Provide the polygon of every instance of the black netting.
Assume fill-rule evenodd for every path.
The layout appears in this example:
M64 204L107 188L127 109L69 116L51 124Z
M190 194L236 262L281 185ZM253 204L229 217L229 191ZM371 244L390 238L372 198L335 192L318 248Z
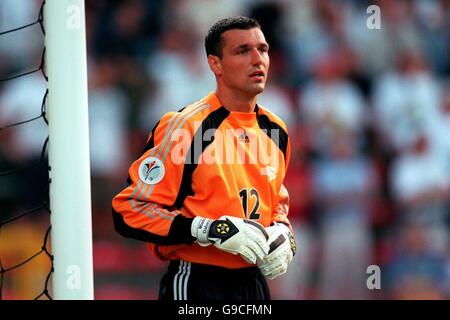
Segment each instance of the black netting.
M47 149L48 137L43 143L41 154L39 159L18 166L15 162L14 167L0 167L0 185L9 185L1 179L18 181L21 186L33 184L28 190L32 190L31 194L40 198L37 205L23 210L23 207L32 203L27 196L23 196L18 192L19 196L12 197L13 201L0 201L0 300L8 298L4 293L10 278L17 278L14 282L22 282L32 279L33 285L43 288L36 294L29 298L40 299L44 298L52 299L49 293L50 279L53 269L53 257L50 251L50 211L48 194L49 189ZM30 237L26 231L20 231L20 227L12 230L19 234L9 235L6 240L6 229L13 224L17 224L26 219L28 224L41 224L44 220L46 232L36 238L41 238L40 248L24 257L15 250L14 245L28 241L34 241L35 237ZM7 131L16 129L20 126L25 126L36 121L43 121L48 124L46 117L46 106L48 90L42 93L43 97L40 110L36 110L36 116L31 118L0 126L0 140L2 135L6 135ZM10 75L0 74L0 85L9 81L21 81L17 78L26 77L33 73L41 72L43 77L47 82L47 77L44 71L45 46L42 50L40 66L32 67L25 71ZM25 269L35 261L44 257L48 258L49 263L48 271L42 279L37 279L33 276L43 274L32 271L27 271L25 275L20 274L21 269ZM43 9L45 2L43 0L36 21L4 31L0 31L0 36L15 33L39 24L42 33L45 37L45 31L43 25ZM25 292L20 297L14 296L12 298L28 298ZM17 203L10 203L21 199L25 199ZM38 188L40 192L34 192ZM9 189L3 192L8 193Z

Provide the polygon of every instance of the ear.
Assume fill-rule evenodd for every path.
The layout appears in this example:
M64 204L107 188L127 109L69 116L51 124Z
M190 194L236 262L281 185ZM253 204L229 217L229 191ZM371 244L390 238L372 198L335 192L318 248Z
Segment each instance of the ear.
M222 74L222 69L221 62L220 58L214 55L208 55L208 63L210 67L210 68L215 75L218 76Z

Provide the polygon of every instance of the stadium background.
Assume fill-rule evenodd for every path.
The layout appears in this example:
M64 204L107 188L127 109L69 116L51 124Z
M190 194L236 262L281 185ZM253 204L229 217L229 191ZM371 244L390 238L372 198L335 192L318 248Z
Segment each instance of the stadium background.
M219 18L235 15L250 15L260 20L270 47L271 64L268 87L258 100L286 121L292 141L292 159L286 182L291 198L290 219L296 226L299 250L287 274L270 283L274 299L373 299L450 298L450 80L450 0L394 0L376 1L290 0L268 1L244 0L134 0L126 1L86 0L94 253L95 299L154 299L165 265L148 254L143 243L122 238L112 230L110 199L124 186L129 162L139 154L152 127L164 112L178 109L213 90L215 82L207 66L202 40L209 26ZM40 73L0 84L0 126L32 117L39 113L46 82ZM0 169L17 167L39 158L48 129L42 120L0 132ZM9 214L30 208L46 198L47 172L42 168L2 178L0 185L0 213L3 220ZM48 214L37 214L3 227L0 234L0 256L3 264L19 261L39 247L49 222ZM43 37L38 26L0 38L0 78L39 64L43 45ZM48 270L48 258L42 257L4 276L3 299L31 299L41 290ZM1 0L0 5L0 32L35 20L42 0ZM366 268L373 264L381 266L381 290L368 290ZM370 15L365 11L373 3L381 8L381 30L370 30L365 24Z

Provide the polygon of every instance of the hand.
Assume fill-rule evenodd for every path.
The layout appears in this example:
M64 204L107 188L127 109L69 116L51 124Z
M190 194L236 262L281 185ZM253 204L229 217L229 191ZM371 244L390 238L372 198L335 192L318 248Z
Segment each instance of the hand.
M285 225L281 223L274 223L276 224L267 228L266 229L269 235L269 239L268 241L270 248L268 255L262 261L257 264L263 274L265 276L269 279L273 279L285 273L296 252L296 242L289 228Z
M269 247L267 240L269 237L263 226L257 222L230 216L223 216L217 220L214 220L201 217L194 218L191 227L191 234L201 246L207 246L212 244L219 249L236 255L239 254L249 263L254 264L258 261L262 261L269 251Z

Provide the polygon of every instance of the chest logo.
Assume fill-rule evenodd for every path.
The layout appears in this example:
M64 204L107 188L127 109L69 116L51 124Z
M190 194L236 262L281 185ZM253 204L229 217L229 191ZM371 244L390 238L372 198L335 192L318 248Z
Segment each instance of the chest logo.
M248 144L250 141L249 137L245 131L243 133L238 136L238 138L240 142Z
M165 169L163 164L161 160L157 158L153 157L149 157L142 162L139 167L139 177L144 183L149 184L156 184L160 182L163 178L165 174Z

